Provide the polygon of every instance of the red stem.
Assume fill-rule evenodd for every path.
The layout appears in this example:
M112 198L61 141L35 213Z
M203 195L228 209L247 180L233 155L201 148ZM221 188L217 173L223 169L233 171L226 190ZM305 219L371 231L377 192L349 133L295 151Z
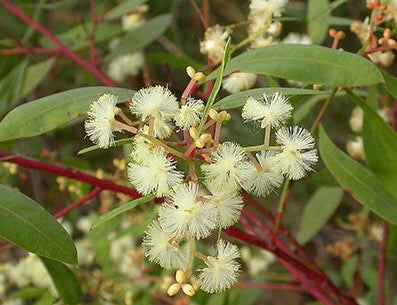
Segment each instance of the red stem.
M4 151L0 151L0 161L15 163L24 167L38 170L56 175L65 177L83 182L94 186L99 187L104 190L109 190L115 192L122 193L130 196L134 198L138 198L143 196L135 190L112 182L107 180L99 179L93 176L84 173L75 169L70 168L66 168L58 165L45 163L40 161L35 160L24 156L16 155Z
M303 291L303 287L299 285L287 284L264 284L244 283L238 283L238 284L233 287L233 288L242 289L256 289L275 290L279 290L298 291Z
M292 274L295 277L301 282L306 291L307 291L326 305L346 304L353 305L359 305L351 297L343 294L343 292L336 287L329 281L325 281L324 278L305 266L282 250L278 248L271 247L264 241L255 236L246 233L234 228L224 229L224 233L235 238L264 249L276 255ZM330 290L325 288L330 288L339 299L344 301L343 303L330 300Z
M87 202L91 199L98 195L102 190L103 189L99 187L95 187L92 191L66 207L58 212L54 215L54 218L57 219L67 214L73 210L81 206Z
M323 274L325 276L323 272L316 264L310 256L306 251L295 239L288 231L288 230L280 224L279 232L284 235L293 248L295 250L296 250L299 256L315 270L319 273ZM276 218L272 214L255 200L246 192L242 190L242 195L245 202L248 203L261 214L272 223L274 224Z
M43 26L35 21L25 14L16 6L9 0L3 0L2 3L5 9L30 26L35 29L39 32L45 37L49 39L56 47L63 56L69 57L73 61L91 74L105 85L108 86L115 86L115 83L106 76L97 68L93 65L86 61L66 46L53 34L47 29Z
M0 55L5 55L24 54L41 54L54 55L58 54L58 50L57 49L47 48L31 48L19 47L15 47L17 48L8 49L4 49L0 50Z
M96 31L98 23L98 20L96 14L96 0L91 0L91 11L92 27L92 31L90 37L90 50L91 60L92 64L96 67L98 67L97 53L96 48L95 41Z
M385 303L385 289L384 285L385 281L385 270L386 258L387 242L389 229L387 221L383 221L383 230L382 239L380 244L379 255L378 276L378 300L377 304L380 305L384 305Z

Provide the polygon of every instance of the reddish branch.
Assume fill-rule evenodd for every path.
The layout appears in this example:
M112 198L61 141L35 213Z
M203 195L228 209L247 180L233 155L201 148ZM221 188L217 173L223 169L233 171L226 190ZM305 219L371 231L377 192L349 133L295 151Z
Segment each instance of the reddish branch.
M95 40L97 27L99 22L96 15L96 0L91 0L91 11L92 27L92 31L90 37L90 48L91 60L92 64L96 67L100 66L99 65L97 58L97 54Z
M5 9L12 14L36 30L53 43L56 47L60 54L70 58L73 61L91 74L105 85L108 86L115 86L115 83L106 76L96 67L82 58L62 43L58 38L42 25L38 23L32 19L24 13L16 6L9 0L3 0L2 3Z
M303 291L303 287L299 285L287 284L264 284L244 283L238 283L238 284L233 287L233 288L242 289L257 289L274 290L278 290L297 291Z
M21 166L42 171L48 173L53 174L57 176L61 176L76 180L98 187L102 189L125 194L134 198L138 198L142 195L135 190L112 182L107 180L99 179L94 176L84 173L75 169L63 167L58 165L45 163L34 159L23 156L17 155L4 151L0 151L0 161L6 162L15 163Z
M90 200L98 195L102 190L103 189L99 187L95 187L92 191L79 199L58 212L54 215L54 218L57 219L67 214L73 210L78 208L89 201Z
M383 230L382 239L380 244L379 255L378 276L378 300L377 304L380 305L384 305L385 303L385 291L384 293L385 287L384 288L385 278L385 273L386 255L387 245L388 233L389 229L387 221L383 221Z
M293 276L299 280L306 291L322 302L327 305L340 305L344 304L349 305L357 305L354 299L344 294L340 289L335 286L327 279L305 266L293 257L278 247L274 248L264 241L256 236L251 235L234 228L230 228L223 231L228 235L252 245L259 247L273 253L290 272Z
M4 49L0 50L0 55L6 55L25 54L38 54L55 55L59 53L57 49L47 48L32 48L18 47L16 48L8 49Z

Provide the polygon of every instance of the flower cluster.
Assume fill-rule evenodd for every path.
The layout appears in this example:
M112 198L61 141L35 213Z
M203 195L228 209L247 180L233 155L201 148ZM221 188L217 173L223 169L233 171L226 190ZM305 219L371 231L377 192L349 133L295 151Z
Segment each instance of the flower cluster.
M117 104L117 96L104 95L91 105L86 125L88 136L100 147L108 147L115 144L113 131L122 131L134 134L130 161L127 169L129 181L143 195L162 197L165 201L160 205L158 218L149 225L142 243L146 258L166 269L177 270L175 281L167 290L169 295L174 295L181 291L190 296L200 289L209 293L221 292L236 283L240 268L238 247L222 239L221 232L238 222L243 205L241 190L263 198L279 187L285 179L299 180L312 171L317 159L314 139L308 131L299 127L285 127L287 120L291 117L293 108L286 97L277 92L270 95L250 97L246 100L241 116L244 122L255 122L264 131L263 145L243 147L234 142L220 142L221 127L230 120L231 115L225 111L220 112L205 105L203 101L192 98L185 91L180 100L167 88L158 86L138 90L133 96L128 107L135 120L129 118ZM214 255L206 255L196 250L196 241L210 237L213 233L218 234ZM187 72L192 79L187 88L203 77L188 67ZM202 261L203 266L193 271L193 263L196 258ZM182 171L182 164L186 165L186 171Z

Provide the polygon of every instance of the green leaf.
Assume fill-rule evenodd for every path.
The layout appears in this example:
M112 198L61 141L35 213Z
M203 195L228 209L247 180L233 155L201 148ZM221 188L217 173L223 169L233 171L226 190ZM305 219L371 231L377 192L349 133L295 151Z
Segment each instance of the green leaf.
M79 51L89 47L90 45L90 41L89 37L92 31L92 22L88 22L83 24L78 25L63 33L57 35L57 37L61 42L74 51ZM111 24L107 23L99 23L96 30L95 40L96 44L105 42L118 35L124 32L123 31L120 25ZM46 48L50 48L54 47L52 42L46 38L41 38L40 41L41 46Z
M185 56L180 56L167 53L155 53L153 54L148 54L146 55L146 59L152 63L159 64L165 64L178 69L185 71L187 66L191 66L196 70L200 70L203 65L199 62L195 60Z
M120 207L114 209L107 213L102 215L94 221L92 225L92 229L94 229L117 216L118 216L144 203L146 203L154 199L156 197L153 195L147 195L149 196L142 197L129 202L125 204Z
M76 154L79 155L94 151L100 149L97 144L92 146L88 147L81 150ZM121 146L125 144L131 144L131 142L133 138L128 138L124 139L117 140L114 142L114 146Z
M397 135L385 121L381 118L377 112L370 107L368 103L364 103L360 98L349 92L349 95L355 103L363 109L364 113L364 123L363 132L364 146L367 162L372 171L385 185L388 190L397 198L397 190L396 186L397 176ZM376 103L376 93L375 91L374 100Z
M338 187L339 185L335 180L331 173L330 173L328 169L324 168L324 169L309 177L308 180L309 183L319 186L332 187Z
M358 20L343 17L335 16L328 16L327 20L329 25L340 26L349 26L353 23L356 22L361 22Z
M324 40L327 34L328 28L328 24L327 20L329 15L328 7L329 7L329 0L309 0L308 3L307 10L308 32L310 37L314 44L321 44Z
M356 273L357 269L358 258L359 257L355 256L344 262L343 262L341 275L344 281L347 285L349 287L353 287L354 281L354 274Z
M248 51L232 59L229 63L224 74L229 74L237 71L268 75L313 84L319 84L336 87L337 86L361 86L379 83L384 81L382 74L374 64L358 55L351 53L313 45L289 44L279 44L269 46L264 48ZM216 70L208 76L208 80L215 78L219 70Z
M146 46L152 42L166 30L171 23L173 17L169 14L163 14L155 17L145 22L140 26L132 30L127 32L124 36L121 37L119 42L113 50L111 55L112 57L119 54L126 53L130 53L140 49Z
M271 87L267 88L261 88L248 90L229 95L213 105L217 109L231 109L241 107L244 105L248 97L252 97L257 99L263 97L263 94L271 94L275 92L279 92L285 95L315 95L320 94L322 95L327 93L320 91L305 89L288 88L276 87Z
M117 95L120 101L129 100L135 91L127 89L104 87L86 87L66 91L41 98L37 100L21 105L10 112L0 123L0 142L15 139L36 136L52 130L80 117L84 117L90 104L94 101L101 95L107 93Z
M387 71L382 70L383 75L385 80L385 86L387 91L395 98L397 98L397 78L393 76L386 72Z
M328 137L322 126L320 126L320 154L325 164L332 174L343 188L347 192L360 203L366 206L379 216L394 224L397 224L397 199L392 196L374 174L373 174L366 168L356 161L351 158L334 145Z
M25 76L28 61L25 58L20 64L15 67L8 73L6 77L1 80L0 85L0 114L7 112L10 108L16 104L20 95L23 84L24 74Z
M147 0L126 0L120 3L120 4L109 11L105 14L105 19L108 20L113 20L121 17L135 10L139 5L143 4Z
M21 193L4 185L0 185L0 236L4 239L26 250L41 256L65 263L73 264L77 264L77 251L71 238L62 226L44 209L38 204L28 197Z
M334 213L338 207L342 199L343 195L343 190L338 187L322 187L318 189L305 206L303 212L298 233L297 234L297 239L299 243L304 244L312 239L321 229L328 221Z
M24 77L22 86L21 91L19 95L19 98L25 97L37 87L46 77L55 63L55 58L51 58L49 59L30 66L26 70L26 72Z
M81 301L82 293L82 289L80 284L76 276L67 266L62 263L42 257L40 257L47 270L51 277L60 297L61 297L64 303L72 305L77 304Z
M214 86L209 97L204 110L200 124L199 123L198 133L201 134L203 128L208 116L210 110L214 104L216 97L220 90L224 73L230 58L231 44L231 38L229 38L226 43L223 56L222 62L220 67L217 71L217 75Z

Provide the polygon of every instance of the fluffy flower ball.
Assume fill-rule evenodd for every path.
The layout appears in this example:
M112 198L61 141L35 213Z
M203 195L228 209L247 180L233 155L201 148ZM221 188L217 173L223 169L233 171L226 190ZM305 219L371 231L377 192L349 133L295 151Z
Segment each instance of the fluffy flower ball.
M85 127L86 133L92 142L96 144L101 148L106 148L114 144L114 136L113 131L119 131L120 129L114 126L115 116L116 115L115 110L118 100L116 96L109 94L103 94L98 100L91 104L87 113L88 117L85 123Z

